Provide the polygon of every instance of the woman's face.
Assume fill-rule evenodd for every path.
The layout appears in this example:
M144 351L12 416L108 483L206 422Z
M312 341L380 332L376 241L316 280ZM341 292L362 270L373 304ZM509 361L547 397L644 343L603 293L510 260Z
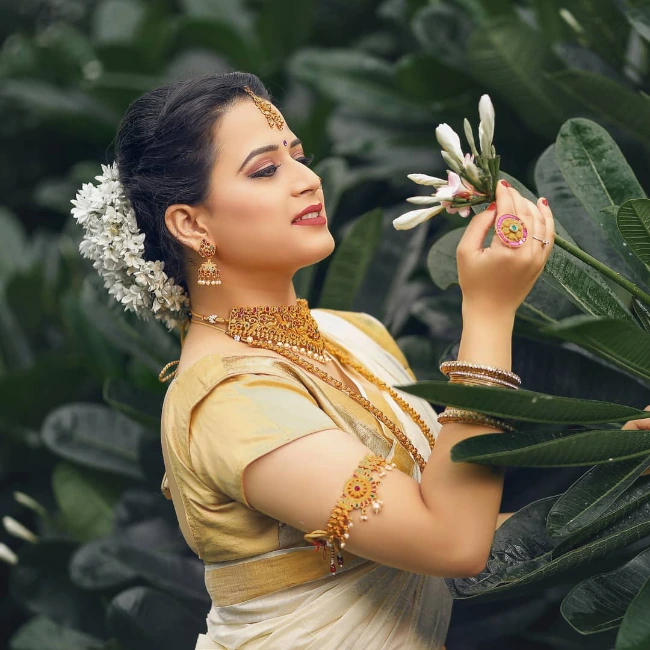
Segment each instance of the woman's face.
M291 277L298 269L322 260L334 250L335 243L327 225L293 225L292 220L307 207L321 203L320 214L327 218L320 178L307 166L303 147L285 122L282 129L270 128L265 117L251 100L243 99L221 117L216 128L217 161L212 171L210 193L205 205L209 214L206 226L217 249L216 257L220 267L249 273L278 271ZM261 147L270 149L259 153L253 152Z

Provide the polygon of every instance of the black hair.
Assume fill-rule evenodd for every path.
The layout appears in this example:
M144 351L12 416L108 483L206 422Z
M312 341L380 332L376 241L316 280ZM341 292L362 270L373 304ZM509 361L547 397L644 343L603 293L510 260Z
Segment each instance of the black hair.
M250 96L243 90L246 85L257 95L270 101L270 94L256 75L242 72L231 72L223 74L210 75L175 81L147 92L129 106L119 126L115 149L120 180L133 207L140 232L145 234L145 259L149 261L164 260L166 274L187 289L184 270L185 257L182 246L167 229L164 218L167 207L175 203L199 205L206 200L209 191L210 175L217 153L214 140L214 127L219 118L239 100Z

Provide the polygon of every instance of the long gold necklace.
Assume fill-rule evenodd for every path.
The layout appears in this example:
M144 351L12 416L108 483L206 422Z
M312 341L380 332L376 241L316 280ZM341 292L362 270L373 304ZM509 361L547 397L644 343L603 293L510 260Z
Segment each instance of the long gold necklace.
M426 464L425 460L400 428L380 410L373 406L371 402L341 382L308 361L303 359L300 355L289 347L282 344L278 345L272 341L255 339L250 336L240 340L253 347L258 347L279 353L315 375L325 382L341 391L358 403L386 426L393 434L398 441L411 455L422 472ZM350 366L366 379L381 389L387 391L400 407L408 413L421 430L428 442L431 449L435 446L435 440L430 429L420 416L394 389L371 373L341 350L328 341L323 340L325 349L331 357L337 358L341 364ZM229 322L224 319L217 320L216 316L212 319L198 315L195 321L193 312L192 322L210 327L229 335L228 331L217 326L215 322Z

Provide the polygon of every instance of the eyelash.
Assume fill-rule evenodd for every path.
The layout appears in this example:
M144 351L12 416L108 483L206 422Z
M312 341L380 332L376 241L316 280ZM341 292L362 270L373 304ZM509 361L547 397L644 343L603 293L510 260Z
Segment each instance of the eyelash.
M273 176L275 172L281 165L270 165L249 176L252 178L264 178ZM307 156L301 156L295 159L307 166L310 166L314 158L314 154L311 154ZM270 170L273 170L273 173L266 173Z

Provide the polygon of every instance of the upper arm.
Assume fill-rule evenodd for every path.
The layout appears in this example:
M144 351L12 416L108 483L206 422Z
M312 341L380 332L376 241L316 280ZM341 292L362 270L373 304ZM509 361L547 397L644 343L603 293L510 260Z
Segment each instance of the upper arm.
M244 472L244 487L248 502L256 509L306 533L325 528L331 511L342 492L343 487L361 460L370 450L354 437L339 429L334 428L309 435L282 446L252 462ZM369 513L368 520L361 523L358 511L353 511L351 518L354 523L345 547L350 553L410 572L449 577L474 575L477 565L477 555L471 549L471 540L463 547L448 521L441 520L426 505L421 495L419 483L402 472L396 470L386 473L378 489L378 497L385 503L379 514Z

